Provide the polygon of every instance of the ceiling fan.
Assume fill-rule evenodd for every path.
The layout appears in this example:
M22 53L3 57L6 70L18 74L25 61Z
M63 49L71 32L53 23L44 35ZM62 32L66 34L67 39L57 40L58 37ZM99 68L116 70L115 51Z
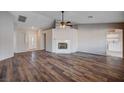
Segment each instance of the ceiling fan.
M60 28L66 28L64 27L68 26L72 27L72 23L69 21L65 22L64 19L64 11L61 11L62 15L62 19L60 23Z

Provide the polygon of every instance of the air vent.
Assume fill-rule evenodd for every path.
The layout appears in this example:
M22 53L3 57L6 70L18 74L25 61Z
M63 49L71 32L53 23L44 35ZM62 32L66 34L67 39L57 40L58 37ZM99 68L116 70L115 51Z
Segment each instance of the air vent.
M20 15L19 14L18 21L22 22L26 22L27 17Z
M88 16L88 18L93 18L93 16Z

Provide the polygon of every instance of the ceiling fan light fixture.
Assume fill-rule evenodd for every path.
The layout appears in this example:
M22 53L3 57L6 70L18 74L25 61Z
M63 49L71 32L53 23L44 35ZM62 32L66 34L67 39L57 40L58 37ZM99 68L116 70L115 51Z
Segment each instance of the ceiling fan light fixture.
M64 11L61 11L62 15L62 21L60 23L60 28L65 28L66 27L66 23L64 21Z
M72 27L72 25L70 21L66 21L68 22L64 21L64 11L61 11L62 16L60 17L62 17L61 20L60 24L60 28L64 28L69 26Z
M60 28L65 28L66 24L65 26L65 22L60 22Z

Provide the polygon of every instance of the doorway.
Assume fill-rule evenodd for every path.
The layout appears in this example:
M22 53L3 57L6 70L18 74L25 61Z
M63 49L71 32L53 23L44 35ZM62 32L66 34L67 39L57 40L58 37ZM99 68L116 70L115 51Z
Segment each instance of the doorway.
M44 33L44 49L46 52L46 33Z
M110 56L122 57L121 58L123 57L123 29L113 29L115 30L108 31L107 34L107 47L106 54Z
M35 31L29 31L28 34L28 50L36 50L37 48L37 43L38 39L37 36L37 32Z

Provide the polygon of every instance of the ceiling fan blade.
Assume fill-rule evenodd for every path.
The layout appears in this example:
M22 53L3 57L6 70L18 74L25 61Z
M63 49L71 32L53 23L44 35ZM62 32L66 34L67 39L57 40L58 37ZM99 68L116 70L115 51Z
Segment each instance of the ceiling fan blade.
M68 26L72 27L74 25L70 24L66 24L66 26Z
M71 26L72 27L73 26L71 22L69 21L67 21L66 24L66 26Z

